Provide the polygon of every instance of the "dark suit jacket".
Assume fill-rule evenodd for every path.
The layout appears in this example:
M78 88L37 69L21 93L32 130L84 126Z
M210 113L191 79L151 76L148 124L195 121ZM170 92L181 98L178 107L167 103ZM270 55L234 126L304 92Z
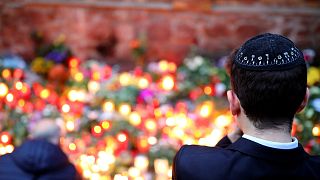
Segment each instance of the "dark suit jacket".
M14 150L13 153L0 156L0 180L31 180L35 179L40 180L66 180L81 179L75 168L69 161L67 157L64 153L59 146L50 143L42 140L31 140L25 142L19 147Z
M217 145L216 147L209 147L193 145L185 145L178 151L174 160L173 171L173 179L182 180L191 180L234 179L281 179L320 179L320 156L311 156L304 151L303 147L299 143L299 147L289 150L285 150L270 148L259 144L244 138L240 138L237 142L231 144L230 140L225 136Z

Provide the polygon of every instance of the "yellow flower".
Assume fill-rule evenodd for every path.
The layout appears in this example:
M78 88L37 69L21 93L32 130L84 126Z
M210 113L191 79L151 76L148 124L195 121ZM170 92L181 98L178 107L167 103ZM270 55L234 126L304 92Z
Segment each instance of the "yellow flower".
M36 58L32 61L31 66L32 71L40 74L45 74L51 69L54 64L52 61L48 61L46 60L42 57L38 57Z
M310 86L314 85L315 83L320 81L320 70L318 68L314 67L310 67L308 70L307 84Z
M45 65L45 59L41 57L38 57L34 59L31 64L31 68L33 72L39 73L43 73Z

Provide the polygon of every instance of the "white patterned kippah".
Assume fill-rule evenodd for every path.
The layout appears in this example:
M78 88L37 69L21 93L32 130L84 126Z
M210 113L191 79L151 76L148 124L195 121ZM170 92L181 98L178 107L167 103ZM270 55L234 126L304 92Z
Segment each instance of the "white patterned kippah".
M268 70L270 71L274 71L288 69L292 68L298 65L305 64L305 61L302 52L296 47L292 41L285 37L280 35L267 33L260 35L256 36L250 39L243 44L237 53L235 57L234 63L239 67L244 69L262 71Z

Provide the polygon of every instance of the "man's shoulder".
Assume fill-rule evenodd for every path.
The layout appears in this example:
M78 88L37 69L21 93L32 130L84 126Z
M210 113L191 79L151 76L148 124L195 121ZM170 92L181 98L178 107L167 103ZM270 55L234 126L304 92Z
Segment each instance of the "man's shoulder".
M10 153L7 154L3 154L5 155L0 156L0 167L7 167L7 165L15 165L15 164L11 156L13 155Z
M10 157L8 156L11 154L3 154L5 155L1 155L0 158L0 164L6 163L11 161Z
M31 179L30 177L31 175L24 171L14 162L13 157L12 159L13 154L6 154L1 156L0 157L0 179Z
M81 179L80 176L77 171L75 167L72 163L69 163L64 166L60 167L59 169L51 170L47 172L44 173L38 177L39 180L54 179L73 179L78 180L76 179Z
M216 156L220 154L221 155L233 153L233 150L229 149L222 148L218 147L213 147L197 145L183 145L180 149L178 153L179 153L192 156L207 155L211 155Z
M317 155L313 156L309 156L308 161L308 162L312 164L317 165L317 166L319 169L320 171L320 155Z
M218 147L212 147L196 145L183 145L180 149L176 155L176 161L179 161L184 164L190 162L194 163L195 164L197 163L202 164L207 162L205 161L210 161L209 165L219 164L220 160L221 161L227 162L228 159L232 158L235 151L234 151L230 149L226 149Z
M205 179L209 177L221 178L225 177L227 172L228 166L232 164L232 160L236 155L238 153L232 150L215 147L211 147L195 145L183 145L180 149L176 155L174 162L174 166L175 172L179 177L178 179ZM219 169L219 171L212 171L215 169Z

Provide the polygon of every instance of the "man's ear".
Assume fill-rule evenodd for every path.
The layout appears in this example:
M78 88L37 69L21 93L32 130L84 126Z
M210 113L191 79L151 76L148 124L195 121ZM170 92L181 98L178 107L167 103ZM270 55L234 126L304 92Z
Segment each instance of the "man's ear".
M310 94L308 86L306 89L306 93L304 98L296 113L298 113L303 110L306 105L307 105Z
M241 111L240 102L237 96L232 90L228 90L227 92L227 96L229 103L230 110L232 114L233 115L235 116L240 114Z

